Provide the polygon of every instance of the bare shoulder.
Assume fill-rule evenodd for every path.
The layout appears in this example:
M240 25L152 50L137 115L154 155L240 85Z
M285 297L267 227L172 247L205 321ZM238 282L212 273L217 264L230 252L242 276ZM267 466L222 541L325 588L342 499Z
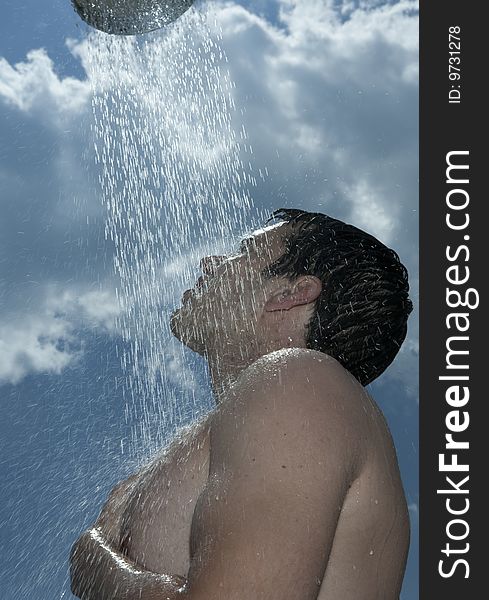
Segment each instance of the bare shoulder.
M332 418L348 421L352 423L356 422L354 416L357 412L359 417L365 414L365 406L370 403L368 395L358 381L335 359L321 352L302 348L292 348L278 351L262 356L243 372L233 391L234 401L241 401L257 411L262 407L269 409L271 404L281 411L286 411L290 408L296 416L311 410L318 410Z
M275 352L260 358L244 371L216 414L213 443L227 446L236 446L241 435L244 444L259 440L270 447L296 455L309 455L311 459L323 464L323 459L333 465L341 463L353 475L357 474L365 454L364 447L368 429L367 408L369 404L368 396L357 380L334 359L320 352L298 348Z
M336 360L327 354L314 350L302 348L290 348L269 353L259 358L243 371L237 383L242 389L249 386L274 385L282 381L295 388L297 384L310 382L314 384L327 382L329 387L339 388L340 387L351 392L360 392L364 389L355 378Z

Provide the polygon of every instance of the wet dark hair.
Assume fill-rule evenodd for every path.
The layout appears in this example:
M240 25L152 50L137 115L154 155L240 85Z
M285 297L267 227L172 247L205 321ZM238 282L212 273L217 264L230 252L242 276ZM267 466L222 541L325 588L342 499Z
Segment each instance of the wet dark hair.
M318 277L324 286L315 304L315 311L307 326L306 347L324 352L337 360L358 379L362 385L366 385L380 375L393 360L406 336L408 317L413 307L408 295L409 290L407 270L401 263L396 252L388 248L373 236L351 225L323 214L294 209L280 208L272 213L267 222L277 219L283 220L291 225L289 233L285 238L285 253L264 271L265 277L280 276L292 279L306 274Z

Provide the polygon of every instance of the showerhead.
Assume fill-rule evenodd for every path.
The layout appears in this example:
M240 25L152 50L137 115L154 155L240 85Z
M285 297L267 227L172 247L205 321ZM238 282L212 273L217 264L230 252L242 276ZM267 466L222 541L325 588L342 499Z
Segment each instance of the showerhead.
M93 27L106 33L118 35L134 35L144 33L161 28L177 19L193 4L194 0L71 0L74 7L83 20Z

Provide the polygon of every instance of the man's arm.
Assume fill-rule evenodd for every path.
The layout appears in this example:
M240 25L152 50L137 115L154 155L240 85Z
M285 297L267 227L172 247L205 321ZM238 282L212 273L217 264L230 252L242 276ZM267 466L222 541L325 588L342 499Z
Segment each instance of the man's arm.
M100 529L93 528L83 534L73 547L70 558L71 566L71 590L73 594L83 600L163 600L167 598L177 598L183 591L187 580L178 576L167 576L140 569L137 565L107 544Z
M128 498L132 494L141 474L139 472L116 484L111 491L93 527L99 530L108 544L112 547L118 550L120 549L122 521Z
M132 600L139 597L149 600L165 598L165 594L179 594L186 582L185 578L178 576L164 576L147 571L141 568L120 552L121 525L123 513L128 496L133 490L139 478L139 474L135 474L114 487L92 528L83 533L72 548L70 559L71 567L71 588L73 594L84 600Z

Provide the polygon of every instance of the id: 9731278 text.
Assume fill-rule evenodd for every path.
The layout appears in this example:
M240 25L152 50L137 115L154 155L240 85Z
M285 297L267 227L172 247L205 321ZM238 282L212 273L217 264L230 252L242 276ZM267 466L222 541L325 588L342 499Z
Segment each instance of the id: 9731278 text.
M448 29L448 54L449 52L448 65L449 91L448 96L450 104L460 104L461 100L461 26L450 26Z

